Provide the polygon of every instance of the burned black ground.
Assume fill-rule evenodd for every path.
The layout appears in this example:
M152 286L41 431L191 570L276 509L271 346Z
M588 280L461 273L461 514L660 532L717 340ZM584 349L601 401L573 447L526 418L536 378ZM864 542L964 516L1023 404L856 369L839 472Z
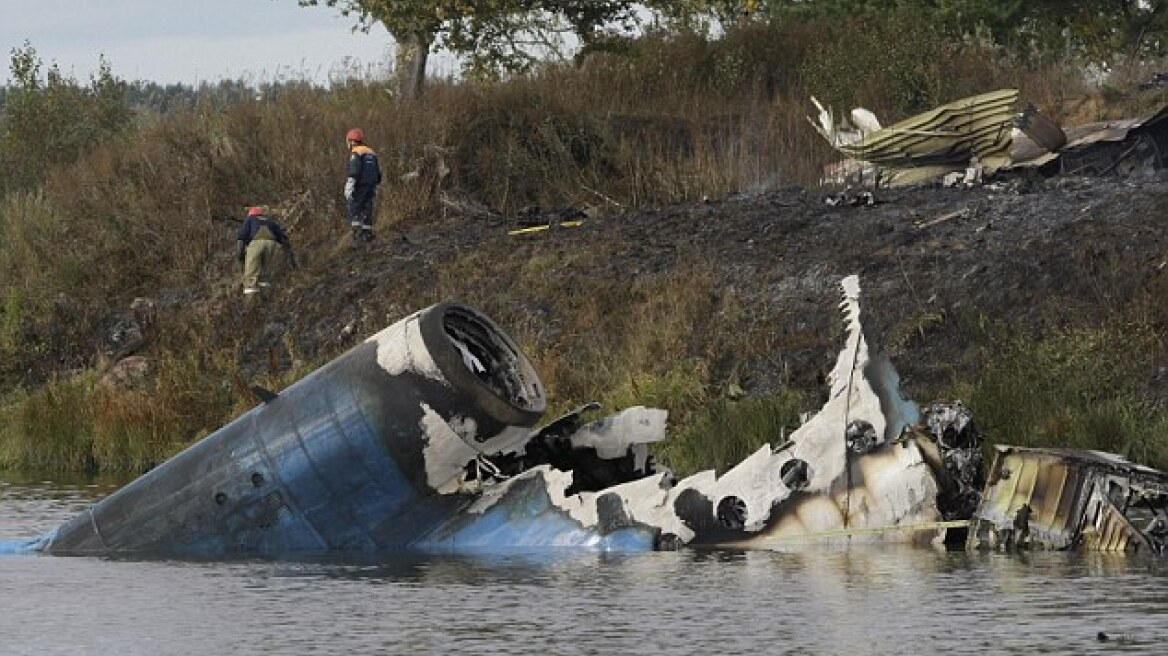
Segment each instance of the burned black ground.
M250 332L243 346L244 361L254 372L267 365L260 356L275 344L293 342L301 357L327 357L415 309L452 296L483 308L502 323L520 313L549 329L568 319L555 314L573 305L548 298L542 288L526 298L515 269L539 257L564 263L547 269L559 290L593 293L599 280L620 283L682 275L696 259L708 263L719 287L745 307L745 325L722 327L750 333L767 334L780 352L769 360L734 364L748 390L772 389L780 375L766 368L782 360L785 380L811 385L831 366L839 335L838 280L851 273L860 274L869 332L893 357L911 396L915 390L932 393L977 368L980 356L967 340L968 322L991 322L1034 334L1107 316L1164 288L1168 257L1163 234L1168 211L1168 178L1162 173L1140 178L1007 179L972 188L924 187L876 192L876 205L829 205L830 190L788 188L660 209L612 212L584 220L581 226L511 236L512 221L451 215L387 230L371 245L352 248L338 228L338 243L301 257L312 262L255 307L243 307L233 298L222 299L222 327ZM478 276L463 275L469 265Z

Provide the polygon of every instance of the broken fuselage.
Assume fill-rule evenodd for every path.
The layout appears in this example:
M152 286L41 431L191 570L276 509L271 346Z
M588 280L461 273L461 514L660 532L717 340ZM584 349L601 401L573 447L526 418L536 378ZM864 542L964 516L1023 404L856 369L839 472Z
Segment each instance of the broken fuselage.
M472 552L559 548L635 551L693 545L780 549L805 543L869 541L938 542L963 519L979 442L951 406L922 409L901 395L898 378L887 358L869 350L860 319L860 284L855 276L842 280L845 344L831 373L828 402L779 445L765 445L722 476L707 470L680 480L653 462L648 446L665 438L666 412L637 406L596 421L584 422L587 405L535 430L547 404L541 381L516 344L485 316L456 302L432 306L396 323L98 503L42 540L42 551L53 554L138 553L208 557L390 551Z

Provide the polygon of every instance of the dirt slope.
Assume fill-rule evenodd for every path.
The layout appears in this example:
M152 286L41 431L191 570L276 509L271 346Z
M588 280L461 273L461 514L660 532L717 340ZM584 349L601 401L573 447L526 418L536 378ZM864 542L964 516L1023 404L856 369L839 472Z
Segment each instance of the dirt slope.
M300 254L306 265L255 306L245 308L234 291L224 291L209 310L224 333L246 334L241 352L246 373L255 374L272 365L274 351L286 360L291 342L301 358L329 357L416 309L453 296L481 308L513 332L507 321L520 313L554 326L567 305L514 288L516 266L540 257L571 264L588 252L587 266L552 267L559 289L590 289L598 279L623 281L670 275L697 257L711 263L720 284L750 309L742 330L765 333L782 352L785 379L811 385L831 366L838 340L837 281L852 272L860 275L869 327L892 355L911 397L944 385L957 370L969 374L979 357L962 336L961 321L1004 319L1017 330L1037 330L1117 311L1143 290L1165 290L1165 223L1168 219L1168 172L1134 178L1059 178L1037 181L1011 180L965 189L928 187L877 192L875 205L827 204L828 190L783 189L682 206L611 214L585 219L582 225L513 237L506 233L515 223L453 215L385 231L371 246L353 248L338 228L336 244ZM749 390L763 391L776 385L775 358L734 363ZM479 275L457 277L470 269Z

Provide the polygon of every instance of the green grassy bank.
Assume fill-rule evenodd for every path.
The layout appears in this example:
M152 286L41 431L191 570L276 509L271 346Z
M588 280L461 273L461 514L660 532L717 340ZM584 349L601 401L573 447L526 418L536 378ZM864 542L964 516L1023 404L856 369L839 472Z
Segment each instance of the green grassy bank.
M263 328L262 319L236 316L227 298L234 276L222 220L259 201L279 209L293 228L300 251L317 253L308 272L336 265L347 255L335 247L344 130L361 124L381 154L386 173L378 230L433 221L444 210L425 155L439 152L451 172L441 185L505 218L527 209L595 205L640 208L694 202L774 183L813 185L833 153L806 123L810 94L838 108L862 103L882 116L903 117L946 101L994 88L1015 87L1056 120L1092 120L1141 112L1150 99L1121 91L1164 62L1135 62L1103 89L1086 84L1078 62L1048 57L1022 58L993 43L923 31L920 38L899 39L911 17L893 14L877 20L745 25L714 41L689 34L657 34L510 80L483 85L438 80L419 101L400 101L379 81L355 80L326 89L298 83L273 85L228 99L209 94L187 109L119 114L109 106L121 87L108 73L86 89L62 80L8 98L0 232L0 468L134 472L150 467L246 410L253 402L239 381L245 333ZM749 312L719 288L701 259L651 278L594 280L588 289L565 289L550 271L564 263L534 257L503 268L469 249L442 266L423 300L408 281L379 307L414 308L447 295L482 301L537 362L558 409L596 398L610 408L640 403L669 409L672 435L660 455L682 474L712 465L722 471L758 447L792 431L818 391L791 386L738 398L734 358L775 348L769 330L744 330ZM942 389L927 390L932 399L964 399L985 429L1016 444L1053 444L1121 450L1138 461L1168 468L1168 415L1140 384L1157 367L1167 333L1154 312L1075 325L1043 338L1007 338L1008 327L987 320L967 322L968 339L986 344L984 366ZM164 317L148 347L153 363L147 378L132 388L99 383L104 361L95 341L112 309L177 289L190 300ZM342 351L341 345L306 345L283 345L290 358L265 372L264 385L278 390ZM28 134L81 134L46 158L33 156L46 148ZM561 319L554 333L520 307L519 289L527 303ZM1038 366L1056 372L1036 391L1032 374ZM578 267L597 266L604 253L579 256ZM312 286L309 275L292 284Z

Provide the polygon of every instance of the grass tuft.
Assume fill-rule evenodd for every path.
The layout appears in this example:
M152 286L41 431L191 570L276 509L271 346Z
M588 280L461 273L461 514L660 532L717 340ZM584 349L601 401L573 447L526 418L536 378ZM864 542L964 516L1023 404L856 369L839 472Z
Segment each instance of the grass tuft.
M1096 326L1066 328L1042 337L1028 335L1004 337L1004 331L988 340L986 365L975 379L955 385L955 396L964 399L992 442L1029 446L1060 446L1117 452L1162 469L1168 469L1168 407L1149 393L1148 384L1163 356L1163 343L1156 327L1144 321L1113 317Z

